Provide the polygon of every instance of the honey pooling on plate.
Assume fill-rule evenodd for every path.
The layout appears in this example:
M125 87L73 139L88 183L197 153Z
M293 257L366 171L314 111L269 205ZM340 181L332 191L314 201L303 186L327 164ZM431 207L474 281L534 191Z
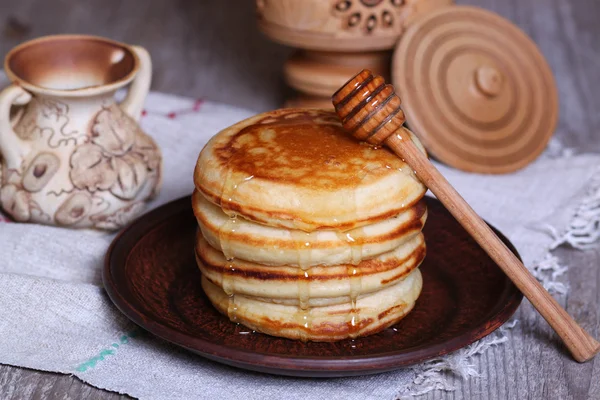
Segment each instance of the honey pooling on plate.
M198 264L202 274L202 286L211 303L223 314L252 330L271 335L306 341L332 341L370 335L396 323L412 309L421 291L422 281L418 267L425 256L425 245L421 231L426 218L426 208L422 198L426 189L414 175L404 173L409 167L385 149L360 143L346 134L334 114L326 111L301 109L284 109L257 115L221 131L210 140L200 154L194 174L195 190L192 203L200 229L196 246Z

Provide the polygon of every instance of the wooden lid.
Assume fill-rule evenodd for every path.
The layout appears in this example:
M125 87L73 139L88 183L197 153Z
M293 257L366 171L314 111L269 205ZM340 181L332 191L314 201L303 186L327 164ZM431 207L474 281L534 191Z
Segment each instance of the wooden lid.
M392 72L393 82L401 98L408 123L432 155L447 164L463 170L484 173L506 173L522 168L537 157L544 149L553 133L558 117L557 93L552 74L544 58L531 39L510 22L495 14L475 7L455 6L440 9L417 21L408 29L396 49L393 57Z

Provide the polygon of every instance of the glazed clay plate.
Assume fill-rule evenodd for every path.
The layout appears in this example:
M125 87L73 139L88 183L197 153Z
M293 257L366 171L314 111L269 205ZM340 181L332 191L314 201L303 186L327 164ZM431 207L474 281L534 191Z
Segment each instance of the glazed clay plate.
M251 370L283 375L311 377L331 377L360 375L388 371L436 357L461 348L487 335L502 325L516 310L523 296L497 266L478 246L437 200L427 197L429 215L424 230L427 246L427 255L421 267L424 283L422 293L413 311L399 323L375 335L333 343L303 342L269 336L251 331L243 326L232 323L214 309L202 291L200 280L201 275L194 258L194 239L197 227L188 196L151 211L124 230L112 243L105 260L104 284L111 299L123 313L140 326L157 336L210 359L230 365ZM503 236L499 235L511 249L516 251Z

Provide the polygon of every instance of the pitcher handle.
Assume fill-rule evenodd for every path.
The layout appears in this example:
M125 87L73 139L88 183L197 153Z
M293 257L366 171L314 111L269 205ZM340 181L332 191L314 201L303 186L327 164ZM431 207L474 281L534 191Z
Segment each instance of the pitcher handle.
M9 169L17 169L21 167L22 161L31 149L29 144L18 136L14 130L10 114L12 106L19 105L24 105L28 103L32 97L30 93L25 90L20 86L13 83L0 92L0 152L5 160Z
M129 46L139 59L140 65L138 72L132 83L126 98L122 101L120 105L124 111L136 121L139 121L145 99L149 91L152 77L152 65L151 58L147 50L139 46Z

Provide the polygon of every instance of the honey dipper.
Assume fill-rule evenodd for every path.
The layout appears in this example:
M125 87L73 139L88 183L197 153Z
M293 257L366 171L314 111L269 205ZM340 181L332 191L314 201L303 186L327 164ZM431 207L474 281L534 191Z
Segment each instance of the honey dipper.
M520 261L502 242L416 146L411 139L411 133L402 126L405 121L404 114L400 108L401 100L394 92L393 86L385 83L382 77L373 75L369 70L364 70L351 79L332 96L332 102L344 128L356 138L374 145L385 144L414 170L419 178L431 191L465 229L500 267L551 326L560 337L576 361L583 362L590 360L600 351L600 344L573 320L569 315L530 273Z

